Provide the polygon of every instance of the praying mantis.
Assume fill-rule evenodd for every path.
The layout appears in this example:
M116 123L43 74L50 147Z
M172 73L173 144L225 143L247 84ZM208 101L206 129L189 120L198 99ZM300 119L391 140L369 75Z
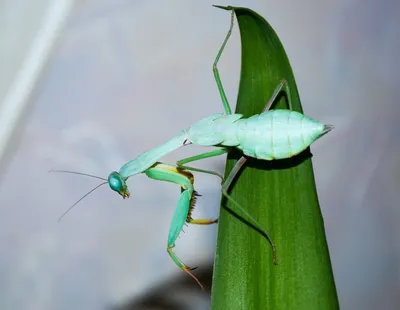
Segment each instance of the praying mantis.
M213 72L225 113L214 114L204 118L188 128L184 129L169 140L153 148L146 151L122 166L118 172L114 171L110 173L107 179L99 178L105 181L92 190L75 203L70 209L94 190L105 184L109 184L110 188L115 191L125 199L131 196L126 182L132 176L143 173L156 180L172 182L180 186L182 191L172 219L168 239L167 251L170 256L177 266L193 277L202 288L201 282L189 271L193 269L184 264L172 251L176 240L185 222L196 224L215 224L218 220L192 220L191 215L196 199L196 192L194 188L194 178L190 171L200 172L219 176L222 181L222 194L250 218L255 226L263 232L272 246L274 261L277 265L276 247L266 230L237 202L227 193L233 181L245 163L248 157L264 160L275 160L293 157L306 149L315 141L330 131L333 127L312 119L292 109L289 84L283 78L279 83L261 113L245 119L242 114L233 113L230 106L222 84L217 66L218 62L231 35L234 23L234 10L232 9L230 27L214 61ZM242 151L243 155L237 162L226 179L216 172L187 166L188 163L225 154L232 148L236 148ZM159 162L162 157L179 148L192 144L219 147L218 149L179 160L175 166ZM281 91L286 92L289 110L275 110L271 109Z

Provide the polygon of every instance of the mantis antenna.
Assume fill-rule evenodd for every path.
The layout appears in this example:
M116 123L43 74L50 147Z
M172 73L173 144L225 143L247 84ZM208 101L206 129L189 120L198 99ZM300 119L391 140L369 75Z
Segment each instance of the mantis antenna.
M90 194L98 188L105 184L109 183L106 181L107 182L103 182L95 187L84 195L70 207L59 217L58 222L60 222L63 217L73 208L81 201Z
M97 176L89 174L78 172L66 170L59 170L53 169L48 171L50 174L50 172L67 173L72 174L81 175L93 178L99 179L105 181L98 185L83 196L70 207L59 217L58 222L60 222L63 217L74 207L81 201L90 194L98 188L103 185L109 182L108 181L108 180L104 178Z
M52 172L64 173L68 173L72 174L81 175L94 178L99 179L105 181L107 181L107 179L97 176L89 174L72 171L64 170L50 170L47 172L51 173Z

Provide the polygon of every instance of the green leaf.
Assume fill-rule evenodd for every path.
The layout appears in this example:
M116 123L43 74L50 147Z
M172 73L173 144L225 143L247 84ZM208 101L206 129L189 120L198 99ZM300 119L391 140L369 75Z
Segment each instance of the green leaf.
M277 248L278 265L273 264L272 249L266 238L245 222L246 218L235 206L223 199L219 222L212 291L212 309L279 309L314 310L339 309L337 296L325 234L323 221L317 195L311 160L311 154L309 150L290 159L270 161L249 159L231 188L230 195L267 229ZM239 24L242 46L241 77L236 112L241 113L246 117L260 113L281 79L286 79L290 85L292 103L295 110L302 112L300 101L293 73L284 49L274 30L260 15L246 8L233 8ZM231 151L228 156L226 176L240 156L240 152ZM273 108L287 108L287 97L283 94ZM230 210L236 212L240 217L236 217ZM226 7L227 11L233 7Z

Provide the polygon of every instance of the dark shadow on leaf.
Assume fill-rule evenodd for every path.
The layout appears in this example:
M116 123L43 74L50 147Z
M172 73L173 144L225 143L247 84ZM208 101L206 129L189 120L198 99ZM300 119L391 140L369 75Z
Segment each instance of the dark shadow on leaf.
M291 168L295 167L299 165L308 159L312 157L309 147L306 150L290 158L285 159L273 160L260 160L253 158L248 158L246 162L243 170L247 167L260 169L261 170L282 170ZM228 155L228 160L237 160L243 155L241 151L236 149L231 150ZM236 179L240 178L238 175Z
M204 309L210 309L210 296L212 280L213 267L212 263L205 263L200 265L195 274L204 286L206 291L202 291L196 282L184 272L177 276L172 277L166 281L148 290L148 292L131 300L125 302L120 305L111 307L110 310L181 310Z

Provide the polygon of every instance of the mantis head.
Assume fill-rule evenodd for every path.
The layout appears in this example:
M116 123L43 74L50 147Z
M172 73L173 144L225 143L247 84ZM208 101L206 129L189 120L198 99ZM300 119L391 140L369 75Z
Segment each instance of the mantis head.
M111 189L115 191L121 195L124 199L130 197L130 194L127 186L125 181L118 172L114 171L112 172L111 172L108 178L108 183Z
M103 182L98 185L92 189L84 195L70 207L59 217L58 222L73 208L81 201L97 189L102 186L108 183L111 189L119 193L124 199L131 197L129 192L125 181L118 172L114 171L109 174L108 180L104 178L94 175L79 172L64 170L51 170L48 172L57 172L66 173L85 176L102 180Z

